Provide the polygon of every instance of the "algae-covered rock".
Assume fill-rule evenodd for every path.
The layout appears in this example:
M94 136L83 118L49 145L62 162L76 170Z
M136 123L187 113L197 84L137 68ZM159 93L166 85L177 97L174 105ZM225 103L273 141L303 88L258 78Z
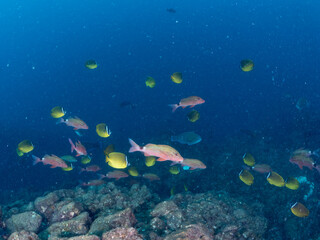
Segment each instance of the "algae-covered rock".
M59 201L60 198L53 192L46 195L47 196L39 197L37 198L34 203L35 209L47 219L51 219L50 218L55 209L55 203Z
M22 231L20 232L15 232L10 235L8 239L9 240L39 240L39 238L36 233L26 231Z
M91 223L91 220L88 213L87 212L83 212L78 216L70 220L54 223L49 227L48 227L42 235L47 235L59 237L71 237L79 235L83 235L87 233L89 228L89 224Z
M112 215L99 217L93 222L90 228L89 233L92 234L101 235L103 232L108 231L114 228L119 227L131 227L137 222L135 217L131 209L129 208Z
M143 240L143 238L138 233L136 229L131 227L132 228L125 228L119 227L117 228L116 228L103 234L102 239L103 240L109 240L113 239L118 240Z
M83 208L81 204L80 203L76 203L70 200L68 201L62 201L56 204L55 205L55 209L50 218L49 222L52 223L70 220L71 219L77 216L82 212Z
M24 230L30 232L38 232L40 226L42 221L42 217L40 215L33 211L28 211L30 212L26 212L18 214L12 215L10 218L6 220L6 225L8 229L11 233L14 232L18 232Z
M174 232L165 237L165 239L163 240L181 240L179 239L188 240L209 240L213 239L213 237L210 233L208 229L204 226L200 224L193 224L191 225L185 226L184 228Z

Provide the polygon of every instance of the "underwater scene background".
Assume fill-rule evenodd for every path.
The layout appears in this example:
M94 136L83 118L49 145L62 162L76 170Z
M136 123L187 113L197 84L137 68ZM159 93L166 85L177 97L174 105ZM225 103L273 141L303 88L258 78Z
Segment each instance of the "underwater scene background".
M189 1L127 1L38 1L0 1L0 53L0 95L1 159L0 166L0 205L1 235L5 239L86 239L320 239L319 223L320 210L319 195L320 177L320 77L319 18L320 4L315 1L286 0L282 1ZM130 153L129 137L142 147L150 143L170 146L185 158L198 159L205 165L205 169L193 169L169 158L147 167L143 153ZM123 170L128 176L118 180L106 177L99 184L85 185L117 169L106 162L108 155L103 152L111 144L128 159ZM32 155L42 158L47 154L72 155L77 159L68 171L34 163ZM75 130L50 115L51 109L57 106L63 107L63 120L78 117L87 124L88 129ZM85 147L92 161L87 164L81 163L81 158L70 152L69 137L73 142L80 141ZM172 112L170 104L183 104L180 100L197 95L206 101L200 105L191 103ZM18 157L17 146L22 140L31 140L34 149ZM95 126L103 122L112 133L104 139L97 134ZM182 136L192 131L201 137L190 143ZM294 191L286 186L289 177L297 179L298 188ZM80 170L95 164L102 169L94 173ZM308 213L299 214L292 208L299 202ZM257 164L267 164L271 170L256 172ZM277 172L284 179L272 183L271 172ZM245 71L242 60L249 60L253 68ZM192 121L189 113L195 109L200 117ZM244 177L243 172L249 171L253 182ZM174 73L181 74L181 83L174 78ZM148 173L156 174L159 180L148 177ZM136 176L127 170L135 166ZM95 64L92 68L87 64L90 59Z

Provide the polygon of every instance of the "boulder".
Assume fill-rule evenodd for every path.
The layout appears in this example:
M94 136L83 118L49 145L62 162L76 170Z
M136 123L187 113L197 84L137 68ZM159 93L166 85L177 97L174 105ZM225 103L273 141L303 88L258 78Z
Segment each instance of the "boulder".
M119 227L117 228L116 228L103 234L102 239L103 240L109 240L113 239L118 240L143 240L143 238L138 233L136 229L131 227L132 228L125 228Z
M33 211L28 211L30 212L25 212L18 214L13 215L8 219L6 221L6 225L8 229L11 233L16 232L18 232L24 230L30 232L38 232L40 225L41 227L42 218L40 215Z
M89 233L92 234L101 235L103 232L108 231L114 228L119 227L132 227L137 222L135 217L131 209L129 208L112 215L99 217L93 222L90 228Z

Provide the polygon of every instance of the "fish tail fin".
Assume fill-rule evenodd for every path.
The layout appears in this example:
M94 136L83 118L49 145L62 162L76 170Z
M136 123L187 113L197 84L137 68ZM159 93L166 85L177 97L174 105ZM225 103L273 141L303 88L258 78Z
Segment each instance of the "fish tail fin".
M32 157L34 161L33 160L33 165L35 165L40 162L41 162L41 159L40 158L35 156L36 155L32 155Z
M132 152L141 151L141 147L137 144L131 139L129 137L129 142L131 145L131 149L130 147L129 152Z
M61 118L57 120L56 124L64 123L66 121L62 118Z
M99 180L101 180L106 177L106 176L102 174L98 174Z
M78 184L79 182L78 186L81 186L79 187L84 186L85 186L86 183L84 181L80 180L78 180Z
M178 104L170 104L168 105L172 108L172 112L175 112L176 110L179 106Z
M70 138L68 139L71 146L71 153L75 150L75 146L71 139Z

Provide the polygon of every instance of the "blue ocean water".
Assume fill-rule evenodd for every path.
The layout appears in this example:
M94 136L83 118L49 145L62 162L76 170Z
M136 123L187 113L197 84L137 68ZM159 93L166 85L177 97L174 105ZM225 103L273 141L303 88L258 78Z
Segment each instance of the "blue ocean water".
M114 144L118 150L127 153L129 148L128 136L143 145L153 141L160 143L170 136L186 131L195 131L202 136L202 158L209 167L216 163L203 151L224 142L224 138L243 132L261 132L286 152L288 148L308 147L315 149L319 148L319 103L320 75L319 71L320 39L318 15L320 4L315 1L217 1L140 1L85 1L0 1L0 53L0 97L1 156L0 169L0 188L14 191L20 188L48 190L52 187L77 186L79 178L78 172L63 172L40 166L32 166L31 154L19 158L15 152L18 142L29 138L35 146L33 154L39 156L53 153L59 155L69 154L70 148L67 138L93 143ZM78 116L90 126L82 137L78 137L70 127L55 124L55 120L50 116L50 109L56 105L63 106L69 116ZM167 104L178 103L181 99L193 95L200 96L206 100L205 104L195 107L201 114L200 120L195 123L188 122L185 115L190 111L179 109L173 114ZM104 141L95 134L95 125L104 121L112 131L112 136ZM242 72L239 66L240 60L250 58L256 63L253 72ZM288 165L288 158L277 163L284 173L301 171ZM172 72L183 72L183 84L175 84L169 79ZM227 169L216 170L212 167L205 177L225 176ZM311 105L300 111L295 107L299 98L305 98ZM83 66L88 59L95 59L99 66L93 71ZM152 89L145 87L146 76L152 76L156 81L156 87ZM241 167L241 159L228 164L236 173ZM94 161L103 165L103 154L96 153ZM307 134L308 139L296 139L292 133ZM319 188L319 175L308 173ZM196 158L198 153L189 147L186 152ZM120 107L122 102L129 102L136 107ZM182 153L185 147L176 145ZM128 159L134 163L137 155ZM177 12L168 12L171 7Z

